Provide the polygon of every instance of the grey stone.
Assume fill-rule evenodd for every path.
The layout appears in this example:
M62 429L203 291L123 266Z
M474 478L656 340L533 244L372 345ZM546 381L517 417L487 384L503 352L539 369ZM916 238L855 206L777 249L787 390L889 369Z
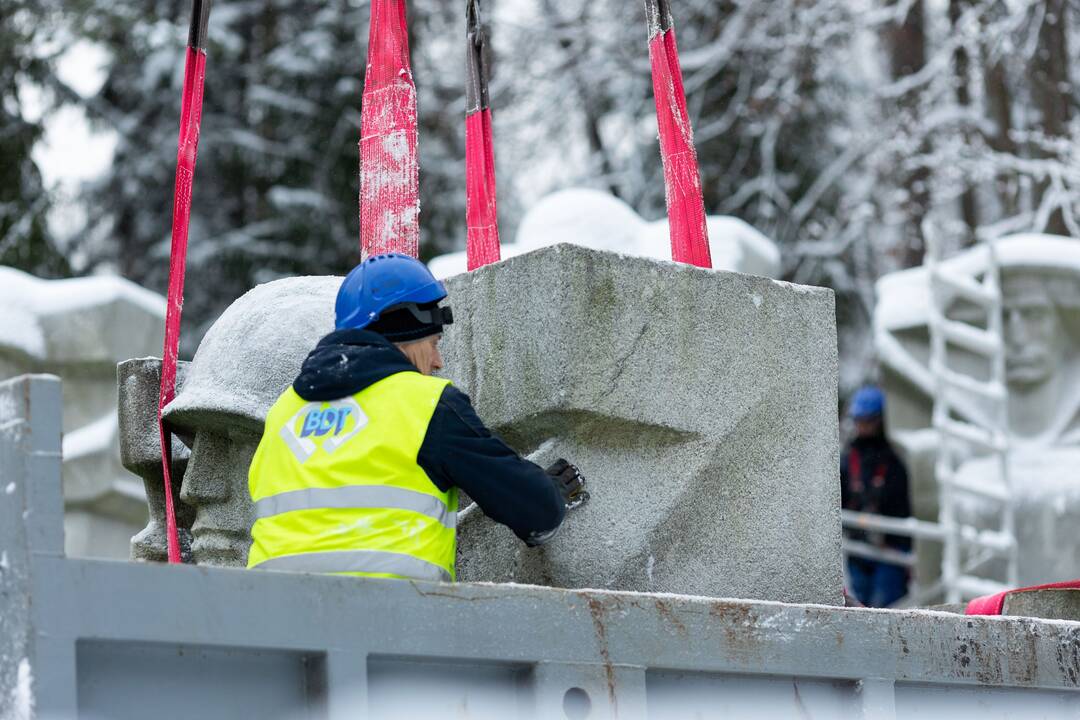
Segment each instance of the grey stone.
M64 377L64 493L66 509L66 550L70 555L125 558L130 535L146 522L146 504L139 481L122 468L118 446L115 365L125 358L161 351L165 309L165 299L122 278L102 276L62 280L43 280L10 268L0 268L0 379L30 372L49 372Z
M554 440L537 460L541 465L561 455L578 465L589 482L592 502L571 513L557 537L540 549L526 549L504 528L475 512L460 525L459 579L797 601L842 604L836 402L837 361L832 293L764 279L561 245L514 258L447 281L456 320L442 342L447 375L469 394L483 420L523 453Z
M130 539L132 560L162 562L167 560L167 545L165 511L164 475L162 467L160 438L157 426L158 395L160 390L161 360L157 358L130 359L117 365L117 375L121 461L126 469L143 479L149 515L148 525ZM180 439L174 439L172 445L172 463L170 475L182 557L191 559L191 527L194 521L194 509L179 499L190 451ZM189 363L180 361L177 368L177 391L183 388Z
M568 246L554 246L449 281L450 301L460 321L447 328L443 342L447 375L473 395L480 417L523 453L545 446L536 459L542 465L562 455L577 463L589 479L594 501L573 513L558 537L545 548L528 550L507 531L476 512L461 522L459 564L461 579L671 592L841 604L835 331L831 293L743 275L716 272ZM195 439L179 497L194 508L192 555L198 564L243 565L248 548L252 509L247 492L247 469L269 408L294 377L305 355L330 328L338 278L295 278L259 286L232 305L210 329L191 364L184 387L166 411L167 422Z
M1080 622L1080 589L1047 589L1031 591L1011 593L1006 596L1002 615L1066 620Z
M190 530L192 559L199 565L245 566L254 514L247 487L248 467L262 433L264 419L271 406L294 379L305 356L321 337L333 329L333 308L340 277L298 277L257 286L233 303L207 332L191 363L184 370L175 400L164 411L165 422L191 446L190 459L182 451L175 459L183 470L177 498L182 509L181 525ZM162 487L159 443L153 421L157 403L160 361L152 359L120 366L124 429L126 463L147 480L147 488ZM163 490L157 496L151 495L151 523L133 541L133 554L140 559L159 560L165 556L161 509Z

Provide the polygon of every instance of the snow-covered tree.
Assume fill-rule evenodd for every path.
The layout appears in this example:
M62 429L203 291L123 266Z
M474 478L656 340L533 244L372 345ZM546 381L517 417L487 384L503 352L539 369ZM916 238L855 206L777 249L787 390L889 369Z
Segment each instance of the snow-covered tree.
M70 269L62 249L58 247L48 228L47 218L51 198L44 188L41 175L32 155L35 144L42 136L45 107L27 108L24 96L29 86L37 90L37 102L42 105L51 104L60 88L51 71L54 48L44 47L48 25L56 22L57 8L49 1L6 0L0 16L0 265L8 265L43 276L54 277L68 274Z

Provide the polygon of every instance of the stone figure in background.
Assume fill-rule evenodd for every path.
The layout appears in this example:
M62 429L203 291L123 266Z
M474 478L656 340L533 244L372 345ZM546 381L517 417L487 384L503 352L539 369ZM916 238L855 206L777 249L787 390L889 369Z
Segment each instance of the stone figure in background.
M102 276L62 280L43 280L11 268L0 267L0 380L24 373L50 373L62 377L64 401L63 475L65 507L65 551L70 556L126 558L131 535L146 522L146 501L138 478L128 473L120 463L117 427L116 363L123 359L161 352L165 309L165 299L122 278Z
M444 375L472 397L477 410L510 445L545 466L560 456L574 458L588 480L592 501L571 513L556 537L540 548L527 548L479 511L459 522L458 579L683 593L835 604L842 603L837 436L835 421L837 364L832 296L826 291L559 244L448 280L456 318L443 337ZM339 278L294 278L257 287L233 304L208 332L166 417L193 449L178 497L194 508L192 555L195 562L243 566L254 512L246 491L249 462L268 409L295 377L308 350L331 329ZM122 401L154 404L156 392ZM792 494L801 497L797 513L789 508Z
M1075 470L1080 457L1080 241L1052 236L1022 235L1001 239L997 245L1002 280L1004 339L1011 447L1009 467L1017 515L1021 583L1030 584L1080 575L1080 490ZM937 436L931 427L933 380L929 370L929 335L927 327L930 299L927 270L916 268L884 277L878 284L879 302L875 317L876 336L889 403L888 426L893 440L903 449L912 470L914 509L922 519L937 520L938 498L933 472ZM1002 483L996 464L973 449L959 476L977 483ZM945 261L950 271L976 278L984 271L988 257L984 248L973 248ZM955 389L953 404L961 418L977 424L986 424L988 407L980 398ZM986 377L983 362L951 347L954 368L980 379ZM920 581L935 578L939 563L934 548L920 542ZM972 309L959 302L947 310L947 316L962 320ZM974 501L964 500L966 511L976 516L987 512Z

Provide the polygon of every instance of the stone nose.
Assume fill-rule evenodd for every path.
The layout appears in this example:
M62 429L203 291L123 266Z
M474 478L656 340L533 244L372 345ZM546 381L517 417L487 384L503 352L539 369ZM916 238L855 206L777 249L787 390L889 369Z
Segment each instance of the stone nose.
M197 506L203 504L228 502L232 496L235 483L234 475L240 473L246 479L248 466L237 467L238 463L232 448L233 444L227 436L210 432L196 432L194 444L180 491L180 500Z

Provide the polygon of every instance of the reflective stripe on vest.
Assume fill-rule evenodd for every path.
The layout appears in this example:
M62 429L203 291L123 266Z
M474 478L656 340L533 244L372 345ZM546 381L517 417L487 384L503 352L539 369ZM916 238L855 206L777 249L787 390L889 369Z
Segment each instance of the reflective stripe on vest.
M249 473L249 491L256 510L247 566L267 569L386 576L426 580L452 580L454 576L458 495L456 488L443 492L416 462L438 402L449 381L411 371L393 374L348 397L327 401L305 401L290 386L270 409Z
M254 566L260 569L296 572L324 573L357 572L377 574L391 574L419 580L440 581L448 582L452 580L450 573L437 565L406 554L384 551L362 550L307 553L270 558Z
M261 519L293 511L326 508L354 508L407 510L428 516L450 529L456 529L456 512L451 512L441 500L433 496L396 487L376 485L356 485L333 488L308 488L281 493L256 501L256 516Z

